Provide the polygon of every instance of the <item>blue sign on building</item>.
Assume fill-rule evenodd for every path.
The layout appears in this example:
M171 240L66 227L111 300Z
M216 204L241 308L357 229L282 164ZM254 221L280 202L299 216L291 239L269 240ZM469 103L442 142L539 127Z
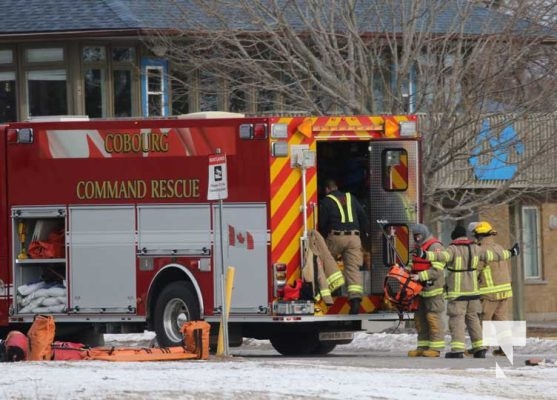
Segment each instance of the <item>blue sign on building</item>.
M492 132L490 127L489 120L485 119L482 124L482 127L476 140L476 145L472 151L472 156L469 161L474 170L476 179L481 180L508 180L513 178L517 169L516 163L509 162L509 156L512 151L516 151L519 155L524 153L524 146L517 137L516 132L512 124L506 126L499 135ZM480 159L488 158L487 163L480 163ZM488 153L486 155L486 148L485 144L487 144Z

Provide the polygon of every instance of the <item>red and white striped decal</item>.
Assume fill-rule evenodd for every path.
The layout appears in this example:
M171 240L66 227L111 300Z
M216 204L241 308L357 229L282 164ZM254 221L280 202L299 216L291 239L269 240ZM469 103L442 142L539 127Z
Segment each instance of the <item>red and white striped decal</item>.
M91 158L154 157L197 156L205 156L214 153L217 148L229 155L236 154L236 132L234 127L183 127L185 128L127 129L107 129L101 130L79 129L71 129L39 131L38 138L41 158L67 159L72 158Z

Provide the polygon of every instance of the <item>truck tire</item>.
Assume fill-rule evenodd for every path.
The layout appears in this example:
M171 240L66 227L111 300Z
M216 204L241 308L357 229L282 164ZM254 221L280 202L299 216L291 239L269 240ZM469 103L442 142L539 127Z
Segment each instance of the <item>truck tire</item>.
M320 344L318 336L315 332L303 332L299 333L278 335L270 338L270 343L276 351L285 356L301 356L315 354L314 352Z
M183 336L180 329L184 323L191 321L200 319L200 307L192 284L188 282L181 281L168 284L160 293L156 301L154 312L154 327L157 338L157 341L160 346L175 346L183 343Z
M320 355L324 355L328 354L333 351L336 347L337 343L331 342L319 342L315 349L313 350L311 354Z

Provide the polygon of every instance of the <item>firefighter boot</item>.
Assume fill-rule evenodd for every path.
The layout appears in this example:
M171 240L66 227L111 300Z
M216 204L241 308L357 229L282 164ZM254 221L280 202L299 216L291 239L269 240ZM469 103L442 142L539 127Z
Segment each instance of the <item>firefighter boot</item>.
M431 349L427 349L429 350L424 350L422 354L423 357L440 357L440 351Z
M419 348L412 350L408 351L408 357L420 357L422 356L425 349L421 348Z
M361 299L357 298L353 298L349 300L350 304L350 309L349 314L358 314L359 312L360 307Z
M487 350L485 349L482 349L475 351L473 357L476 358L486 358L486 354Z
M503 351L500 346L499 348L498 348L494 350L493 350L492 354L495 356L504 356L506 355L504 351Z

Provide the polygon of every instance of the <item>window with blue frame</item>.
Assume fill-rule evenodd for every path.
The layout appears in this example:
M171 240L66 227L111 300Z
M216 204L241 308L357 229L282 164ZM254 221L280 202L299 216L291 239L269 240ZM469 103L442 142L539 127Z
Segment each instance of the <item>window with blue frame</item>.
M147 117L152 116L169 116L168 94L168 61L161 59L143 58L141 62L141 69L142 105L143 115Z

